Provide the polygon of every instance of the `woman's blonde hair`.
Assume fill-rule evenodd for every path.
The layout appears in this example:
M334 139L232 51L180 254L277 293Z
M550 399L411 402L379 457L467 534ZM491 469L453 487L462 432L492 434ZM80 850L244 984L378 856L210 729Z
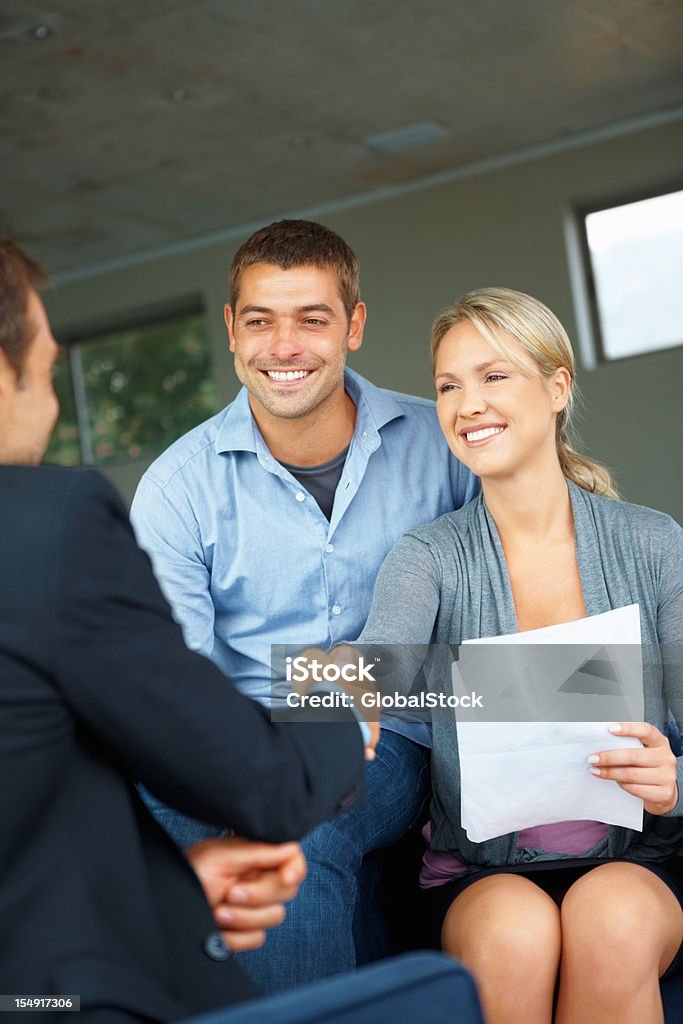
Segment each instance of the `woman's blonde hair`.
M532 358L544 378L548 378L560 367L567 368L571 379L569 402L557 416L556 434L558 457L564 475L584 490L618 499L618 494L607 469L579 454L572 446L570 428L573 407L577 399L575 377L575 359L567 333L555 315L540 301L526 294L505 288L484 288L467 293L440 314L433 324L431 336L431 352L433 368L441 342L448 331L459 323L469 322L492 348L524 374L529 375L529 367L507 347L505 335L512 336Z

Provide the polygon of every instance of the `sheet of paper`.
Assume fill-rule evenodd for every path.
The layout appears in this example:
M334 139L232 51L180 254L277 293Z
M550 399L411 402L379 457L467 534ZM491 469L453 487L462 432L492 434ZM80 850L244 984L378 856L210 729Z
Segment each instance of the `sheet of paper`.
M643 721L643 686L638 605L634 605L592 617L523 633L465 642L452 666L452 691L457 697L480 688L480 708L469 712L459 709L456 716L460 763L462 824L474 843L537 825L570 820L594 820L642 831L642 800L624 792L616 783L594 777L588 770L587 756L600 750L640 746L639 740L611 735L607 726L614 721Z

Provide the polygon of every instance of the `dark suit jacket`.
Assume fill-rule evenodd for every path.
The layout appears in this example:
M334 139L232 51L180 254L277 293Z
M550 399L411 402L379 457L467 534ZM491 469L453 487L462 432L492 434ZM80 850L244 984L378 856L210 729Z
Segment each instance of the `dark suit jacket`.
M142 805L133 785L140 780L166 802L198 818L231 827L244 836L274 841L297 838L356 799L363 782L362 740L356 723L302 722L274 726L263 709L240 695L209 660L189 652L153 577L147 557L137 547L122 504L110 485L96 472L49 468L0 467L0 993L80 994L83 1010L74 1021L167 1020L249 997L254 990L223 947L199 883L189 865ZM46 1018L66 1024L71 1015Z

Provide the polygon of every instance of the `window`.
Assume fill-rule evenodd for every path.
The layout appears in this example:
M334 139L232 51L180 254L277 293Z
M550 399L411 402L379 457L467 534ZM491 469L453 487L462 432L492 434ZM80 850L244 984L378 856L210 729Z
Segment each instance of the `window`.
M205 316L195 308L192 312L174 313L146 320L133 327L94 333L68 343L55 371L55 386L60 402L60 417L45 460L69 465L84 464L105 465L153 457L186 431L213 413L216 405L215 387L212 375Z
M683 289L680 282L683 263L683 191L672 191L635 201L585 210L578 217L578 248L582 263L579 274L573 273L580 330L589 336L589 365L595 365L597 359L609 361L673 347L683 343ZM577 284L583 294L577 297Z

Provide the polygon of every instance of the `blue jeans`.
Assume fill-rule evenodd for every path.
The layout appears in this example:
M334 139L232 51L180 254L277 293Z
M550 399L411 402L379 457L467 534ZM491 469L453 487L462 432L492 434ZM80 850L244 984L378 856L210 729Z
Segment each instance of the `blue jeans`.
M137 788L141 797L157 821L170 836L181 850L185 850L196 843L206 839L219 837L227 834L228 829L206 823L175 810L161 801L142 785L138 784Z
M357 963L353 937L353 922L358 892L357 876L364 855L397 842L420 817L428 793L429 750L396 733L384 730L374 761L367 764L367 801L315 829L301 842L308 864L308 874L296 898L288 905L285 923L268 932L266 943L261 949L236 955L241 967L265 994L284 991L296 985L354 969Z

